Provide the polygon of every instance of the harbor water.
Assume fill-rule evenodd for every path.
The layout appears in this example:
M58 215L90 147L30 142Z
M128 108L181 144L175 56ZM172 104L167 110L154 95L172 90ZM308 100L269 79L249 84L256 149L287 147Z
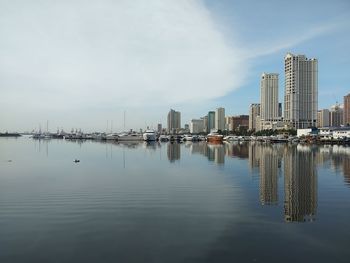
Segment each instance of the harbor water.
M189 143L146 143L142 142L108 143L91 141L37 140L26 137L16 138L0 138L0 263L33 262L247 262L350 262L350 147L334 145L315 146L296 144L237 143L211 144L205 142Z

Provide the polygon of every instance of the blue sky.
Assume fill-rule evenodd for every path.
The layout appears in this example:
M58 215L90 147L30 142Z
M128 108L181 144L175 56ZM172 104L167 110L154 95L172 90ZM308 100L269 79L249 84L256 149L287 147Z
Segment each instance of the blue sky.
M0 1L0 130L33 130L50 120L50 130L78 128L88 131L106 129L106 121L113 122L115 130L123 130L123 117L126 110L126 129L153 127L160 121L165 126L167 113L171 107L182 112L182 123L188 123L190 119L202 117L209 111L221 106L226 108L226 115L247 114L250 103L259 102L259 80L262 72L275 72L280 74L280 101L283 102L284 82L283 56L288 52L319 58L319 108L328 108L337 101L342 102L343 96L350 92L350 51L350 2L346 0L321 1L309 1L197 0L158 0L112 1L104 0L93 2L79 0L58 2L53 0L30 2L22 0Z
M350 65L350 53L348 49L350 45L350 2L345 0L333 1L264 1L227 1L206 1L206 4L211 11L216 20L220 21L225 31L229 41L238 41L239 45L244 46L248 49L255 50L262 55L255 55L246 62L250 65L249 76L241 88L233 91L219 101L226 107L228 113L239 114L247 113L247 105L251 102L259 102L259 77L262 72L275 72L280 74L279 78L280 84L279 90L281 103L283 102L284 84L284 71L283 57L288 52L299 54L304 54L309 57L316 57L319 61L319 108L328 108L337 102L342 102L344 96L350 92L350 77L349 73ZM271 50L265 54L264 54L264 50Z

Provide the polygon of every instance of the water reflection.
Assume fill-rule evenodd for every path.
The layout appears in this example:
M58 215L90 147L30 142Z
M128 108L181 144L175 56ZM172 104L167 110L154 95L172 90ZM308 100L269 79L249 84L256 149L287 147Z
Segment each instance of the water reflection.
M152 152L158 150L166 145L166 152L169 163L173 163L183 158L188 158L187 154L181 156L181 151L185 151L191 154L202 155L210 162L220 166L225 165L225 158L236 159L248 159L249 175L254 175L258 176L258 189L259 203L264 206L269 205L277 205L276 209L283 209L283 217L286 222L311 222L316 219L318 199L318 169L322 167L333 170L336 174L341 173L344 177L344 183L350 187L350 147L342 146L312 146L306 145L268 144L252 142L248 143L239 143L209 144L205 142L194 143L188 142L184 144L178 143L150 143L124 142L122 143L113 143L117 146L132 149L143 147Z
M289 222L294 221L300 222L307 221L314 221L317 208L317 172L315 158L315 153L311 147L298 145L297 147L290 147L286 148L284 163L284 193L285 191L284 210L285 220Z
M181 152L180 147L181 145L177 143L168 143L167 146L167 156L169 161L171 162L175 162L176 160L180 160L181 156Z

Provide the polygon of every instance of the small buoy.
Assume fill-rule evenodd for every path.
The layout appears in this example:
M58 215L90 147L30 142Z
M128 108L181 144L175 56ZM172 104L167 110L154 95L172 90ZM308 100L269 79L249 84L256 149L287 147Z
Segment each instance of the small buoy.
M80 162L80 160L76 159L73 161L76 163Z

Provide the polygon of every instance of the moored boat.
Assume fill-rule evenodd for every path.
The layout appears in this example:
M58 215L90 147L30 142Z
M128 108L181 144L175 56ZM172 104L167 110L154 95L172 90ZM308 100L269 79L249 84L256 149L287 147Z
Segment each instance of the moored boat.
M157 137L156 136L156 132L152 130L146 130L144 134L143 132L143 137L144 141L156 141Z

